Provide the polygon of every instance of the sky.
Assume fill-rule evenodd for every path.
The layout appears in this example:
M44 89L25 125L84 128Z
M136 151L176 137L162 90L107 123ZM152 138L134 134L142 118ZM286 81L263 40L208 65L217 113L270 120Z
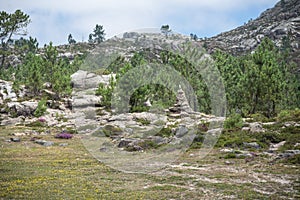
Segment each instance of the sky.
M18 9L21 10L30 16L31 22L27 28L28 36L36 37L40 45L48 44L51 40L56 45L67 43L67 39L70 32L76 41L88 41L88 36L94 29L96 24L103 25L107 38L127 32L147 28L160 28L163 24L168 24L174 32L188 35L191 33L197 34L198 38L210 37L237 27L242 25L250 19L255 19L265 10L274 6L280 0L150 0L86 0L82 1L66 0L0 0L0 10L11 13Z

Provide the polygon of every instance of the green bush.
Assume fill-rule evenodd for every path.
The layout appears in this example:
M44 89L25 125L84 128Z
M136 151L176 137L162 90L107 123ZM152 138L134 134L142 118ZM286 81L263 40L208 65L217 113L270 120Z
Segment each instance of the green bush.
M158 133L157 132L155 136L165 137L169 137L173 135L172 131L170 127L166 127L162 128Z
M137 118L134 120L142 124L143 125L149 125L150 123L150 121L146 119L142 118Z
M224 158L224 159L228 159L237 158L236 154L234 153L229 153L225 155Z
M35 117L39 117L43 115L44 115L44 114L46 111L47 110L46 101L44 98L43 100L39 101L38 105L35 111L34 110L34 115Z
M284 140L284 138L283 134L282 134L275 132L263 132L258 133L252 133L253 137L257 139L262 146L267 146L271 144L269 143L278 143Z
M139 105L137 106L133 106L130 111L131 112L148 112L149 111L149 107L141 105L142 106Z
M120 135L118 134L122 133L122 129L118 127L110 125L105 125L102 130L106 137L109 137L115 135Z
M283 110L279 113L277 117L277 121L281 122L292 121L300 121L300 109L296 109L294 110Z
M47 125L47 124L41 121L37 120L38 121L34 121L29 124L28 124L25 126L32 127L46 127Z
M255 113L257 114L253 114L249 116L253 119L249 120L247 121L249 122L266 122L275 121L271 118L268 118L264 115L260 113Z
M227 129L238 129L242 128L243 124L243 120L240 114L235 113L233 114L232 114L227 118L226 119L224 122L224 128Z
M146 140L144 141L139 143L138 145L144 149L155 149L159 147L159 146L161 146L156 143L150 140Z
M298 154L287 158L284 160L283 161L284 163L295 164L300 164L300 154Z

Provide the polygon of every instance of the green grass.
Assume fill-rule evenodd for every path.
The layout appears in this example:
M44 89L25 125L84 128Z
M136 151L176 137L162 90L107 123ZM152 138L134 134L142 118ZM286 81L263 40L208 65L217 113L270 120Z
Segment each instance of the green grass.
M149 120L142 118L137 118L134 120L142 124L143 125L149 125L151 122Z

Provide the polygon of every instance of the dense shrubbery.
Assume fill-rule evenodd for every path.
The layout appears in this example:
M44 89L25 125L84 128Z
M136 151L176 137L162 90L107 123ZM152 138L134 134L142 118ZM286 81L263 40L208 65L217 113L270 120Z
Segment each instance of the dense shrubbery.
M283 110L278 114L277 119L277 120L281 122L290 121L300 121L300 109L296 109L294 110Z
M234 57L218 51L214 56L217 66L221 73L225 83L227 103L227 107L230 113L236 112L238 109L245 117L251 114L260 113L267 117L274 117L283 109L298 108L300 101L300 79L299 74L294 73L294 64L287 62L285 51L279 51L275 46L272 41L266 38L261 43L253 54L240 57Z
M105 87L102 83L96 92L103 97L102 105L109 108L111 105L111 93L117 82L120 85L127 90L133 89L129 102L131 112L137 112L146 111L150 109L143 104L149 99L154 107L159 110L169 107L175 103L176 97L172 89L174 89L174 85L178 85L176 81L169 73L170 68L162 66L168 65L180 73L188 81L197 95L197 99L199 103L198 111L206 112L210 112L210 100L207 87L204 82L200 74L198 73L196 68L184 58L179 55L167 51L155 52L160 55L159 59L148 50L145 50L137 53L127 62L122 58L118 58L115 62L111 63L107 70L113 73L116 73L116 80L112 80L109 85ZM150 68L143 68L148 77L141 77L144 76L140 74L126 73L148 63L148 64L153 64L162 63L160 70L162 70L164 75L163 80L163 84L146 84L138 88L132 88L133 83L122 80L122 76L126 76L126 80L142 80L151 77L157 78L155 70ZM189 101L191 102L192 97L186 94ZM192 108L197 107L197 105L191 105ZM117 105L122 105L122 102L118 102ZM136 76L140 76L137 79ZM162 79L156 81L161 81Z
M224 128L229 129L238 129L242 128L243 124L243 120L240 114L238 114L234 113L230 115L224 122Z
M300 97L299 78L297 74L293 73L294 68L294 64L287 62L285 53L277 49L271 40L265 38L253 54L240 57L235 57L226 54L219 51L214 54L215 63L220 71L225 85L227 102L228 114L238 112L243 116L252 116L257 113L262 121L268 121L268 118L274 117L283 109L287 109L299 107ZM187 79L193 88L196 94L199 106L198 110L207 113L211 111L211 101L208 89L201 76L194 66L181 56L170 52L164 51L160 52L160 60L151 55L151 53L146 50L135 54L128 63L121 58L113 62L107 70L117 74L116 79L112 81L108 87L99 86L98 94L104 97L103 105L109 107L111 99L111 93L114 87L121 77L125 74L136 67L149 63L162 63L171 66ZM162 107L167 107L173 104L175 100L175 94L164 86L152 84L153 85L145 85L135 90L130 98L131 112L148 110L143 104L147 99L151 98L151 102L162 104ZM125 88L131 87L123 82ZM165 72L167 77L168 71ZM173 80L168 80L172 83Z
M45 52L39 55L34 53L30 51L24 56L23 63L17 67L5 69L1 68L1 78L9 80L14 76L14 89L17 90L21 84L24 84L28 90L32 93L32 96L37 96L42 92L40 91L44 88L43 83L49 83L50 89L55 95L51 97L55 99L71 94L71 80L70 75L78 70L81 61L77 58L71 64L69 60L64 59L58 56L58 52L56 48L51 43L47 46L45 46Z

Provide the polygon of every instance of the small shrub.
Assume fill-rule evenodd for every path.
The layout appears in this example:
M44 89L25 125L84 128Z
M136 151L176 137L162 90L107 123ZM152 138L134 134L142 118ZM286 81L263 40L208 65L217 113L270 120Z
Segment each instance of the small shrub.
M230 159L237 158L236 154L234 153L229 153L225 155L224 158L225 159Z
M122 133L122 129L118 127L110 125L105 125L102 130L105 136L108 137L115 135L118 135Z
M252 142L256 140L252 138L247 134L241 131L231 132L226 131L228 132L223 132L220 136L215 146L218 147L219 147L242 148L244 142Z
M66 131L71 134L77 134L78 133L77 129L70 128L66 128Z
M296 109L294 110L283 110L279 113L277 117L277 121L283 122L290 121L300 121L300 109Z
M161 145L159 145L153 141L149 140L145 140L145 141L139 143L138 145L144 149L155 149L159 147Z
M283 134L285 138L283 139L287 142L278 150L282 151L295 149L296 151L297 149L300 150L300 145L297 145L296 147L297 142L298 144L300 140L300 134L289 134L285 133L287 134Z
M278 143L284 140L284 136L282 134L275 132L263 132L259 133L252 133L253 137L257 139L256 140L261 144L259 145L265 146L265 147L270 145L270 143Z
M60 114L56 113L55 119L60 122L63 121L63 122L67 122L68 120L69 119L65 118L63 114Z
M39 101L38 105L35 111L34 112L34 116L37 117L41 117L46 111L47 110L46 101L44 98L43 100Z
M240 114L234 113L235 114L231 114L224 122L224 128L227 129L238 129L242 128L243 124L243 120Z
M146 106L133 106L130 111L130 112L134 113L135 112L148 112L150 108Z
M298 155L294 155L285 159L284 161L283 159L283 162L291 164L300 164L300 154L296 154Z
M158 133L157 132L155 136L165 137L169 137L173 135L172 131L170 127L166 127L162 128Z
M44 127L48 125L44 122L42 122L39 120L32 122L31 123L26 125L26 126L31 127Z
M150 121L146 119L142 118L137 118L134 120L142 124L143 125L149 125L150 123Z
M249 122L266 122L275 121L271 118L268 118L264 115L260 113L256 113L249 116L253 119L249 120L247 121Z

